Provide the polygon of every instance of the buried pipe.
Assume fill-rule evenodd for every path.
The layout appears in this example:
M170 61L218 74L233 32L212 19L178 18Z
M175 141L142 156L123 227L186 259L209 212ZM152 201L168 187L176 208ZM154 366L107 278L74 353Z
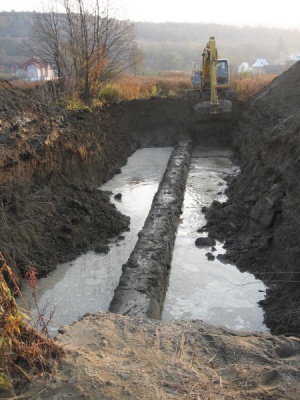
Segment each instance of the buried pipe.
M154 197L150 211L143 228L138 235L138 240L127 262L122 267L122 274L109 307L109 311L119 314L157 319L161 318L164 299L168 285L172 256L178 223L181 211L192 151L192 141L187 138L179 141L172 153L162 180Z

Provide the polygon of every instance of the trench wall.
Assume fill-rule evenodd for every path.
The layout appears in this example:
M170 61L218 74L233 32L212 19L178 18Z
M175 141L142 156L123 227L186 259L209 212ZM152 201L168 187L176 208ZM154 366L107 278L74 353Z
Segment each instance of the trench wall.
M109 311L120 314L158 319L161 317L163 303L168 284L173 250L179 217L181 210L192 151L192 141L186 138L180 140L172 153L162 180L153 201L149 214L141 231L136 245L127 262L122 268L122 273L119 283L109 307Z

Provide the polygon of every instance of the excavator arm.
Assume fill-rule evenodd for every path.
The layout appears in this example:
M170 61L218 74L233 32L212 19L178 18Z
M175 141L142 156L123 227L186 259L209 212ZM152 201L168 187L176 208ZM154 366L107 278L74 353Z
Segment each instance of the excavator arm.
M193 66L192 83L195 90L199 90L202 92L210 92L210 114L218 114L220 111L220 104L218 96L219 89L226 89L230 88L229 63L227 59L218 59L218 53L216 45L216 41L214 37L210 37L208 42L202 53L202 65L197 71L194 63Z
M218 90L217 81L217 55L216 42L214 37L210 37L209 41L204 51L204 58L203 63L205 67L205 74L203 70L203 76L206 76L210 83L210 91L211 113L216 115L219 111L218 93L217 88Z

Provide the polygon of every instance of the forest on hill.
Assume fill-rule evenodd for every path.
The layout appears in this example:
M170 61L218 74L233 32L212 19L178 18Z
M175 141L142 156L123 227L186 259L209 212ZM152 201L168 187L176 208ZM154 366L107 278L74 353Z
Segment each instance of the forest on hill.
M135 24L136 44L144 56L143 61L136 72L143 74L161 73L172 70L189 72L193 61L197 63L201 58L202 51L210 36L216 36L219 53L219 57L228 58L234 71L241 62L247 62L251 65L259 58L266 58L270 64L283 64L294 53L300 53L300 31L295 29L278 29L262 27L237 27L228 25L195 23L162 23L140 22ZM0 12L0 72L10 72L12 67L22 63L32 56L26 44L30 43L31 25L35 13L25 12L12 12Z
M234 26L215 24L177 23L140 23L136 24L137 41L140 49L145 52L147 65L158 70L189 70L192 62L200 62L202 51L210 36L215 36L217 43L220 58L228 58L233 69L243 62L247 62L251 65L259 58L266 58L270 64L284 64L287 59L294 53L300 53L300 30L294 30L274 29L263 27L244 27L240 28Z

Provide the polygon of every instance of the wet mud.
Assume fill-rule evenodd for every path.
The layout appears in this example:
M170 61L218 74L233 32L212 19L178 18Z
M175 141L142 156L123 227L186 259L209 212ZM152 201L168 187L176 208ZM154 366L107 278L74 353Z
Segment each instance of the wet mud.
M107 251L107 240L128 228L129 220L114 209L105 194L98 194L97 188L119 170L136 148L148 146L173 146L176 141L187 134L198 144L232 146L241 169L240 176L228 178L228 201L224 204L213 203L207 213L209 237L225 240L226 257L244 271L249 271L264 281L269 288L263 305L265 313L265 320L272 333L300 334L299 245L300 195L299 172L299 133L300 63L298 62L242 106L233 102L232 121L201 121L194 110L194 104L183 98L143 100L111 105L94 113L82 112L68 112L38 103L6 82L0 80L0 129L1 133L0 174L1 225L0 234L1 248L6 258L19 274L23 275L28 265L34 265L42 276L55 267L58 262L70 260L87 250Z
M115 211L105 195L91 193L124 165L128 157L137 147L172 145L186 133L202 144L231 144L242 172L237 177L228 177L228 202L221 204L215 201L205 214L209 222L205 228L210 237L225 240L226 257L242 270L252 272L270 287L264 302L265 320L272 333L297 336L300 331L299 246L300 150L300 115L299 110L300 88L300 61L255 96L245 106L243 115L238 112L230 123L212 122L202 123L194 113L193 106L184 99L160 99L110 106L96 113L70 113L41 104L0 80L0 175L1 225L0 234L1 250L21 276L29 264L33 264L41 274L53 269L60 258L71 259L96 245L85 236L89 228L97 239L99 251L106 251L107 239L128 228L128 219ZM68 351L60 372L46 380L44 375L36 384L33 380L31 397L48 398L96 398L100 392L103 398L190 398L203 397L237 399L270 398L299 399L299 339L248 332L240 334L230 330L193 321L164 324L134 317L98 313L89 315L71 326L62 328L58 340ZM158 276L150 274L149 280L138 276L143 290L134 292L144 299L141 306L130 304L120 312L156 318L160 312L160 300L148 288L149 281L161 284ZM100 207L103 214L93 226L96 210ZM158 266L157 274L164 279L158 260L151 260ZM81 238L83 245L71 246L76 237ZM125 264L124 273L137 269ZM171 222L175 224L179 212L177 208ZM152 248L152 242L147 242L145 246ZM9 392L10 399L17 395ZM161 242L166 234L162 231Z
M163 303L168 282L175 238L182 205L192 150L192 142L187 138L179 141L172 153L162 180L154 197L150 211L143 228L139 233L138 241L127 262L123 265L121 278L109 307L110 311L118 314L159 319L161 316Z
M234 152L242 173L234 177L228 177L228 201L224 203L214 202L206 214L208 221L206 229L211 237L225 241L226 259L235 264L243 271L249 271L264 282L268 287L266 298L261 302L265 315L265 322L273 334L299 335L300 329L300 272L299 268L300 248L299 240L300 234L300 209L299 205L300 193L300 183L299 179L300 169L300 115L299 111L300 87L300 61L274 80L250 100L246 111L240 119L238 127L232 132Z

